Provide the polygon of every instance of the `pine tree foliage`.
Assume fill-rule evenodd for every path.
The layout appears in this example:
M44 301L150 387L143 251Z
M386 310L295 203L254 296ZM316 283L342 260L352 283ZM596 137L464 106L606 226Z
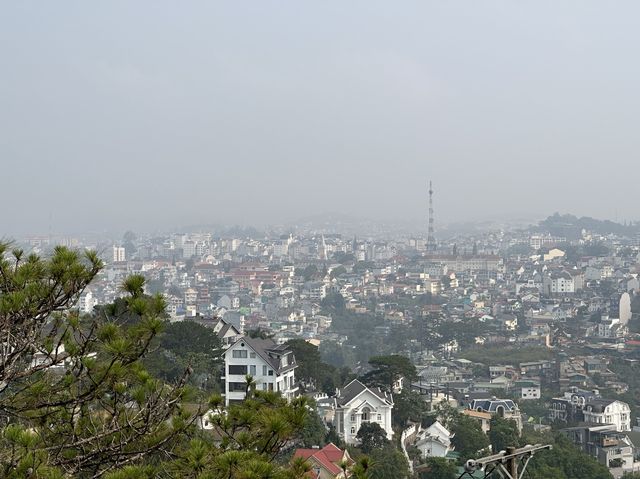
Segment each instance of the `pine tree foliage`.
M12 249L8 243L0 243L0 477L21 478L64 478L68 477L122 479L139 478L249 479L253 478L302 479L310 468L303 460L289 462L285 455L304 443L303 431L314 409L303 397L288 402L277 393L256 390L251 376L246 379L248 399L225 408L221 396L215 396L203 404L195 403L187 382L190 366L173 382L158 380L144 368L144 361L166 324L164 299L160 296L144 295L145 279L137 274L128 278L121 285L121 297L112 304L99 306L92 315L81 315L73 307L86 287L100 272L102 263L94 252L79 253L59 246L46 258ZM206 423L212 426L203 430L196 425Z
M144 278L134 275L123 282L124 305L119 309L106 307L99 316L82 317L71 308L102 266L96 254L90 251L83 255L62 247L56 248L51 257L44 259L34 255L25 256L20 250L9 251L9 244L1 244L0 249L0 318L2 340L0 361L0 411L6 424L0 431L0 463L5 475L12 476L23 470L27 476L55 477L59 475L85 477L100 477L110 470L151 457L169 454L179 439L193 424L194 418L184 412L181 405L185 394L184 379L175 385L169 386L151 377L141 365L141 358L148 352L150 344L163 326L164 302L161 296L149 297L143 294Z

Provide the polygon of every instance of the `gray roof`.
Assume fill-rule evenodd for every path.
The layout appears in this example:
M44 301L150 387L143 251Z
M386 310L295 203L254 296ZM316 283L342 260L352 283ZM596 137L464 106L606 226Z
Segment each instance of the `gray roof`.
M241 341L245 343L255 351L266 363L270 365L277 374L280 374L296 367L297 365L295 357L285 344L279 345L271 339L262 339L258 338L242 337L235 344ZM282 367L280 365L280 357L289 353L292 359L288 366Z
M355 378L339 392L339 396L336 397L336 404L339 406L343 406L349 403L361 393L367 389L383 401L393 405L392 396L379 388L369 388Z
M514 402L509 399L480 399L478 400L473 400L470 405L470 409L477 410L481 410L485 412L497 412L498 407L502 406L506 411L513 411L518 409Z

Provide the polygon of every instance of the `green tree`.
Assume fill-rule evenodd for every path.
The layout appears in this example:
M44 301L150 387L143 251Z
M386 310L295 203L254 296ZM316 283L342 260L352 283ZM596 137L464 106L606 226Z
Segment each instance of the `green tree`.
M407 460L403 453L390 444L385 445L385 446L372 450L370 455L371 465L369 477L372 479L402 479L409 478L410 474Z
M191 369L190 383L206 390L219 390L217 382L222 364L222 354L221 341L212 329L190 320L185 320L166 324L162 332L159 336L157 348L145 359L144 363L149 371L159 378L173 382L187 369Z
M364 422L361 426L357 433L356 437L360 443L360 449L366 454L368 454L374 450L382 448L389 444L390 442L387 437L385 430L378 424L374 422Z
M327 443L326 437L327 439L328 430L324 423L318 414L314 404L310 408L301 432L301 438L303 446L309 448L317 446L322 447Z
M303 396L288 402L276 392L253 390L249 388L247 399L243 402L224 407L224 402L221 396L213 396L209 402L209 412L207 419L212 425L215 436L221 438L218 444L206 436L194 438L175 453L175 459L160 465L159 469L163 469L169 471L169 477L227 479L265 478L284 479L302 479L310 467L300 460L287 465L282 454L284 446L293 447L302 444L302 433L308 418L310 405Z
M317 273L318 275L318 270L317 266L313 265L309 265L303 270L302 275L305 281L310 281Z
M347 269L343 266L339 266L337 267L332 269L330 275L331 279L340 277L342 275L347 273Z
M246 335L251 338L266 339L273 338L274 334L266 330L258 328L259 329L250 329L246 331Z
M536 454L530 462L528 468L528 474L533 479L569 479L586 477L596 479L610 479L611 475L606 467L600 464L593 458L576 447L568 438L560 433L553 434L547 433L539 433L528 429L523 436L522 443L531 444L551 444L553 448Z
M428 412L429 408L421 395L405 387L399 394L394 394L394 414L392 415L394 426L403 429L406 425L409 420L416 423L421 423L423 419Z
M374 369L363 376L362 381L368 386L379 387L391 392L396 381L403 377L408 383L417 379L417 372L415 367L407 357L396 355L390 355L388 356L374 356L369 359L369 363Z
M172 388L150 376L140 362L163 325L164 303L162 297L144 296L144 277L132 276L123 283L122 290L126 295L119 306L105 307L100 315L80 317L72 307L84 289L101 269L102 263L94 252L80 253L58 246L50 258L44 259L34 254L26 256L20 249L9 251L9 245L3 242L0 246L0 320L4 344L1 355L0 382L4 386L0 398L0 411L6 420L0 430L0 466L5 474L17 477L98 476L112 469L171 453L193 422L193 418L182 409L181 402L185 398L184 377Z
M502 418L498 416L494 416L491 420L490 425L489 438L492 446L492 450L497 452L506 449L511 446L516 447L519 445L519 434L517 425L513 420Z
M444 458L436 457L426 458L424 466L421 466L421 472L417 473L420 479L457 479L459 474L455 463Z
M323 298L321 302L321 306L326 309L336 311L343 311L345 308L345 302L343 296L339 293L332 291Z
M479 422L471 417L462 414L458 414L452 424L449 430L455 434L451 442L455 446L455 450L460 453L461 458L467 459L477 457L478 453L489 446L489 440L482 430Z
M307 383L316 383L321 376L321 369L325 366L322 362L320 353L318 347L302 339L293 339L286 342L289 349L293 351L298 367L296 370L296 378Z

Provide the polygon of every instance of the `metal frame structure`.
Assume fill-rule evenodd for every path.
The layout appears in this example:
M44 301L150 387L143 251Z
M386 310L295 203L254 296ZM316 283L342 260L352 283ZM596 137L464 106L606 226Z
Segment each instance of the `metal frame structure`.
M473 460L467 461L465 465L465 471L457 478L460 479L466 476L473 478L473 473L477 471L482 471L485 479L488 478L495 470L502 478L511 479L522 479L526 470L528 464L535 453L539 451L552 449L552 445L545 445L538 444L534 445L527 445L521 448L510 447L505 451L501 451L497 454Z
M427 252L435 252L437 248L434 232L434 221L433 198L433 194L432 183L430 180L428 193L429 197L429 207L428 228L428 232L426 244L426 248Z

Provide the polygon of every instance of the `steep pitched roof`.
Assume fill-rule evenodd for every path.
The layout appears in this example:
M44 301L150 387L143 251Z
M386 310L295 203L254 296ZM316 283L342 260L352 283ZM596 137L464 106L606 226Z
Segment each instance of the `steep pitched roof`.
M369 388L355 378L346 386L341 390L339 395L336 399L336 404L339 406L343 406L349 403L366 390L368 390L382 401L390 405L393 404L392 396L379 388Z
M328 443L323 449L297 449L294 454L293 458L301 457L305 459L313 461L333 475L335 476L341 473L342 469L339 465L346 453L332 443ZM347 454L346 459L349 464L353 463Z
M240 342L244 343L256 352L258 356L271 366L274 371L279 374L294 368L297 366L294 355L290 354L292 361L287 366L281 367L280 360L277 356L282 356L291 352L286 345L279 345L271 339L262 339L258 338L242 337L235 342L229 349L231 349Z

